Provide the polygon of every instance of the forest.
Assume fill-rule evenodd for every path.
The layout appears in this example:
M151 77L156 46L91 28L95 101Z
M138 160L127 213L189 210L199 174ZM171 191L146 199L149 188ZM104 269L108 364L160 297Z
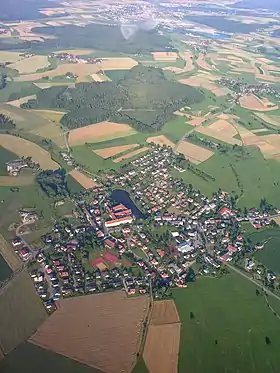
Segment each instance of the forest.
M139 65L126 73L126 75L117 82L102 82L84 83L76 84L76 88L54 87L43 90L38 94L36 100L30 100L26 103L22 104L22 108L31 109L47 109L51 108L62 109L68 112L62 118L61 123L71 129L85 126L94 123L107 120L126 123L131 125L139 131L146 132L151 132L159 130L167 120L171 117L173 112L185 105L189 105L199 102L203 100L203 95L195 88L175 82L166 79L161 69Z
M14 129L16 126L13 120L3 114L0 113L0 130L10 129Z

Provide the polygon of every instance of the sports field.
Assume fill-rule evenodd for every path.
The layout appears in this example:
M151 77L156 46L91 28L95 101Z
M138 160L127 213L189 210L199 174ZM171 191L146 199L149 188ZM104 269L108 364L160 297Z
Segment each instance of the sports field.
M192 284L186 289L177 289L172 291L182 325L179 358L179 373L191 372L196 373L206 372L211 373L264 373L278 372L280 368L280 356L278 352L278 348L280 341L280 325L279 321L268 308L263 297L256 295L255 286L247 280L236 274L230 274L220 279L202 278ZM267 345L265 340L266 336L270 338L271 344ZM190 312L194 314L190 318Z

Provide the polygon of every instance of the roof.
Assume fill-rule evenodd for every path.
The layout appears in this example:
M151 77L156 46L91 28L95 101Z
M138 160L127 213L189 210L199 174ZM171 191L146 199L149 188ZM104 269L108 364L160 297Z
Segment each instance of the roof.
M134 220L131 218L133 217L127 216L122 218L116 219L115 219L108 221L105 222L105 225L112 225L118 223L130 221Z
M93 267L97 267L97 265L103 263L103 258L100 257L96 259L92 261L91 260L91 264Z
M228 214L232 214L232 210L226 207L222 207L219 211L220 216L221 215Z
M117 255L116 257L114 254L113 254L109 252L107 252L107 253L103 255L103 258L110 262L115 263L118 261Z

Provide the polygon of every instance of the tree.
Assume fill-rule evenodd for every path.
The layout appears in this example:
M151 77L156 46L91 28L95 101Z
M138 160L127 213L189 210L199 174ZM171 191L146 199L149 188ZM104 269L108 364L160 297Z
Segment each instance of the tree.
M193 312L191 310L190 314L190 318L192 321L195 317Z
M256 294L257 296L260 295L260 292L257 288L256 290Z
M266 344L269 345L271 344L271 341L269 337L267 336L266 335L265 340Z

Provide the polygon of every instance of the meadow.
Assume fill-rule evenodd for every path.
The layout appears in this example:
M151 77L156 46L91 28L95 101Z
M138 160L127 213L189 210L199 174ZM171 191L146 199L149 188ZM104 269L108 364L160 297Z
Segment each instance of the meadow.
M255 286L247 280L236 274L229 274L220 279L200 278L186 289L179 289L173 290L173 296L181 319L181 334L179 358L179 373L189 372L198 373L206 371L210 373L264 373L270 373L279 371L280 365L280 357L278 350L280 339L280 326L279 321L267 307L264 298L256 295ZM270 338L271 344L266 344L266 336ZM190 311L194 316L191 320Z
M8 150L3 147L0 146L0 176L5 175L7 175L6 167L6 163L13 160L18 158L18 156L14 153Z
M0 282L5 280L12 274L12 270L11 269L8 265L4 259L2 255L0 255Z

